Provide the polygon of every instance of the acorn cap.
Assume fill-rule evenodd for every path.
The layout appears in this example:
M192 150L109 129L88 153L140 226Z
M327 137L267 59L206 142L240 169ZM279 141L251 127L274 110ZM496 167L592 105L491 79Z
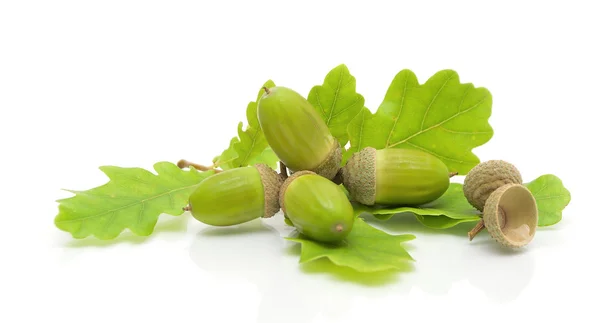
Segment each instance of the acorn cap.
M345 166L341 170L343 184L350 193L353 199L362 204L367 205L372 205L375 203L376 191L376 149L371 147L366 147L358 152L354 153L347 162Z
M517 168L513 165L505 161L499 160L491 160L479 164L470 170L464 180L463 192L469 203L480 211L483 211L487 200L493 191L506 184L523 184L521 175Z
M278 173L268 166L264 164L256 164L255 167L260 174L261 180L263 185L264 195L264 218L269 218L278 212L280 208L279 201L279 191L283 182L283 179Z
M316 167L309 170L315 173L329 179L333 179L339 171L342 159L342 154L341 147L339 143L336 138L334 145L328 155L322 163Z
M492 193L485 204L483 218L486 228L492 237L498 242L506 247L515 248L524 246L532 240L535 234L538 221L538 211L535 199L531 192L524 186L520 184L507 184L502 186Z

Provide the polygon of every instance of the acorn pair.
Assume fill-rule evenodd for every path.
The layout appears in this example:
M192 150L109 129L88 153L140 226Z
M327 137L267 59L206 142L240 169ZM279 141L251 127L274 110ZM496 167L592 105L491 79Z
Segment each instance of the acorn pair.
M204 180L190 196L188 208L196 219L207 224L217 226L227 226L239 224L259 218L271 218L281 209L286 217L299 232L312 239L323 242L334 242L344 239L352 229L354 218L353 208L342 189L331 181L311 171L299 171L284 180L282 176L266 165L259 164L252 166L232 169L214 175Z

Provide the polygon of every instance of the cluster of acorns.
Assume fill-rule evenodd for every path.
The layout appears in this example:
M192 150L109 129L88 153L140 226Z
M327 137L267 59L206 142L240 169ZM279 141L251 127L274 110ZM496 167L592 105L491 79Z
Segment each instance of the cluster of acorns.
M342 240L351 232L355 216L350 200L367 205L418 205L430 202L442 196L450 186L450 178L454 175L440 159L421 150L393 148L381 149L365 148L351 156L343 168L341 146L317 111L301 94L285 87L264 88L264 93L258 102L257 113L260 126L268 143L281 162L281 174L262 164L222 171L204 180L189 197L189 204L186 208L198 221L215 226L228 226L242 223L261 217L270 218L281 209L287 223L293 226L302 234L317 241L330 243ZM466 176L465 193L469 201L477 208L484 211L485 226L495 238L505 245L514 246L513 240L519 240L513 235L522 233L522 226L503 234L505 228L517 226L507 219L513 214L520 218L529 214L519 206L524 198L522 187L512 183L520 183L520 175L516 178L506 175L502 168L486 167L490 163L483 163ZM342 182L349 194L350 199L341 187ZM498 175L494 172L499 169L503 170Z

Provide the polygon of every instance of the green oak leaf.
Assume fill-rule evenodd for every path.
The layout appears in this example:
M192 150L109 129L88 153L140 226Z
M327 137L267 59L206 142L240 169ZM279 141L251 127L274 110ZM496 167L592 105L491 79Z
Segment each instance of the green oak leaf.
M535 197L538 209L538 226L549 226L558 223L562 218L562 210L570 203L571 195L569 191L564 187L562 182L556 175L547 174L539 177L525 185L532 193Z
M453 227L461 223L468 222L476 222L480 220L480 217L472 217L459 219L455 219L442 215L434 216L428 215L414 214L416 218L420 223L429 228L436 229L445 229Z
M159 162L154 165L155 174L142 168L124 168L113 166L103 166L99 169L111 179L104 185L84 191L66 190L76 195L75 196L59 200L59 211L54 222L59 229L70 233L74 238L81 239L91 235L103 240L114 239L126 228L135 234L141 236L147 236L152 233L160 214L181 215L191 193L201 181L213 174L214 171L200 172L192 168L184 170L169 162Z
M223 152L220 156L216 156L212 161L213 167L218 168L225 170L236 168L234 165L234 161L238 158L238 154L235 150L235 146L240 140L236 137L231 139L229 147L225 150Z
M373 206L359 205L355 205L355 213L359 214L364 213L368 213L381 220L386 220L390 218L395 214L402 213L411 213L423 216L444 216L450 219L461 220L461 222L472 221L476 221L480 219L480 212L469 204L463 194L462 184L454 183L450 183L448 190L439 198L431 202L418 206L413 207L405 206L387 206L377 205Z
M270 148L272 147L268 147L262 151L259 155L251 159L249 165L254 165L260 163L265 164L273 169L277 169L278 165L279 159L272 149Z
M258 93L256 101L250 102L247 107L246 116L248 124L245 130L243 130L243 122L238 123L238 137L234 137L230 142L229 146L220 156L213 158L213 167L219 167L225 170L235 168L242 167L255 164L260 162L265 163L271 166L276 164L278 160L274 154L264 152L268 145L259 123L257 114L258 102L264 91L261 87ZM270 80L264 83L263 87L274 87L275 83Z
M303 263L312 261L321 258L327 258L333 263L339 266L349 267L359 272L372 272L403 268L407 261L412 261L414 260L404 248L401 243L415 239L414 235L407 234L401 235L391 235L383 231L377 229L364 222L362 218L356 218L353 228L346 239L336 244L329 244L315 241L301 235L285 238L288 240L297 242L301 244L301 251L300 262Z
M379 149L388 148L410 148L422 150L438 157L449 167L450 171L465 174L473 167L479 163L479 158L472 153L472 149L485 143L491 139L493 131L488 121L491 114L492 96L486 88L475 88L471 83L460 83L458 74L451 70L441 70L420 86L414 73L409 70L402 70L395 77L388 89L384 99L375 114L365 112L356 116L347 127L351 146L346 153L345 159L355 152L367 147Z
M347 128L348 124L361 110L365 109L364 104L365 101L363 96L356 92L356 81L355 77L351 75L346 65L342 64L333 69L326 75L323 85L314 86L310 91L307 99L321 115L328 126L333 136L336 137L341 146L344 147L348 141L348 135Z

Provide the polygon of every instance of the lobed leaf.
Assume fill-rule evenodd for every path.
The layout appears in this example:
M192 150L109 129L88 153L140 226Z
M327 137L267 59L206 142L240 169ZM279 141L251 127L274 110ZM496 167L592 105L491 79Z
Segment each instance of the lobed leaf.
M337 244L329 244L315 241L301 235L285 238L288 240L297 242L301 244L301 251L300 262L303 263L312 261L321 258L327 258L336 265L348 267L360 272L372 272L403 268L406 262L414 260L404 248L401 243L415 239L414 235L407 234L401 235L391 235L383 231L377 229L364 222L364 220L357 217L352 230L345 240Z
M367 110L364 106L364 97L360 94L356 92L356 81L355 76L351 75L346 65L342 64L333 69L326 75L323 85L314 86L310 91L307 99L321 115L328 126L333 136L336 137L341 146L344 147L348 141L347 125L361 110Z
M157 222L159 215L163 213L174 215L179 215L183 213L182 207L186 206L190 194L203 180L215 172L200 172L192 168L188 171L181 169L174 164L167 162L160 162L153 165L156 175L147 170L140 168L124 168L113 166L104 166L99 168L109 177L109 182L99 187L84 191L66 190L76 195L59 201L59 211L54 222L59 229L70 233L75 238L80 239L92 235L102 240L115 239L124 229L128 229L138 236L147 236L152 233Z
M268 147L268 144L259 123L257 114L258 102L264 92L262 86L258 93L256 101L249 102L246 111L246 116L248 124L245 130L243 128L243 122L238 123L238 136L231 139L229 147L223 151L221 155L213 159L213 165L215 168L219 167L225 170L235 168L262 163L267 164L275 169L278 159L275 154L269 151L265 152ZM269 88L275 86L274 82L270 80L262 85Z
M478 157L472 153L472 149L485 143L491 139L493 131L488 121L491 114L492 96L486 88L476 88L471 84L460 83L458 74L451 70L444 70L437 73L421 86L411 70L403 70L396 75L387 91L384 99L375 114L365 112L356 116L347 126L351 147L346 153L345 159L365 147L372 147L377 149L390 148L410 148L422 150L440 158L451 170L465 175L470 169L479 163Z
M538 226L549 226L558 223L562 218L562 210L570 203L571 195L569 191L564 187L562 182L556 175L547 174L539 177L525 185L532 193L535 197L538 209Z

